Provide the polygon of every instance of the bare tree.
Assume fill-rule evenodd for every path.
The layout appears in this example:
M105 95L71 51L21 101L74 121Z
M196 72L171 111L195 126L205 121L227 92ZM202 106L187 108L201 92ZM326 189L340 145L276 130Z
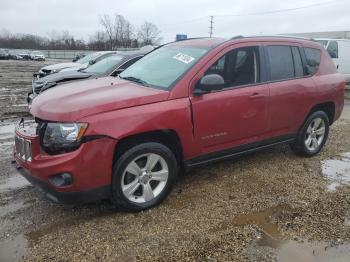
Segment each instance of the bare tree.
M138 38L140 41L142 45L154 45L159 44L160 40L161 42L160 32L156 25L152 23L148 22L146 22L139 28L138 33Z
M132 23L127 22L125 26L124 35L125 43L125 47L131 47L133 38L134 38L134 27L130 24Z
M109 15L105 14L104 15L100 17L100 23L104 30L104 31L108 38L109 44L109 49L113 50L115 46L116 42L115 37L115 28L111 20Z
M102 27L104 32L108 38L109 44L109 48L113 50L114 49L120 47L128 47L132 46L134 37L134 28L131 23L127 20L121 15L117 14L114 15L113 19L108 15L106 14L100 17L100 23Z
M121 15L115 14L114 16L104 15L100 17L100 24L103 29L90 36L89 40L86 44L83 40L77 39L66 30L61 31L53 30L47 33L47 37L42 37L37 35L25 34L11 34L7 29L0 29L0 48L14 48L37 49L79 50L83 50L87 49L96 50L112 50L120 47L137 48L143 45L150 45L158 44L161 39L160 36L160 32L154 24L147 22L140 27L136 33L133 25Z
M92 50L105 50L109 48L109 42L105 33L106 32L101 31L97 31L94 35L90 36L88 44L88 48Z

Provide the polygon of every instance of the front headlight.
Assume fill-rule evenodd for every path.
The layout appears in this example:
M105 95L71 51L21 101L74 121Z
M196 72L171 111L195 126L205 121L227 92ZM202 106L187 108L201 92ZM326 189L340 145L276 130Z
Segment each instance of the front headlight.
M47 123L45 129L42 140L42 146L45 151L50 154L57 154L69 152L76 150L80 145L84 134L89 124L83 123Z

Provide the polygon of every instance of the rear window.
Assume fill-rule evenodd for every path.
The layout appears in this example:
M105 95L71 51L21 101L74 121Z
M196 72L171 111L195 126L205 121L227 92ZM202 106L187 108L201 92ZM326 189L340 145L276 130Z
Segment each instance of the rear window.
M267 49L268 56L270 64L270 80L273 81L294 78L294 65L291 47L287 46L268 46Z
M308 75L312 75L317 72L318 67L320 64L321 56L321 52L319 49L311 48L304 48L305 52L306 60L306 65L307 71L306 69Z

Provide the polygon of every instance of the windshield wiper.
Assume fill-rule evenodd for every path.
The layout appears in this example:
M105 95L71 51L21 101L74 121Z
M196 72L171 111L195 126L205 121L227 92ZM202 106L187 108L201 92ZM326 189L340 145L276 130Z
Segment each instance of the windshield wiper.
M149 84L145 81L139 78L131 76L121 77L119 74L119 78L133 82L135 82L145 86L149 86Z

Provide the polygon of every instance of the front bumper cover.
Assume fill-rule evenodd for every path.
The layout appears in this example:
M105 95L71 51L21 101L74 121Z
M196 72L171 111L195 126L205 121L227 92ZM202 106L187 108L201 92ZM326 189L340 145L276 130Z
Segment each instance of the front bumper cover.
M15 134L18 141L25 141L31 145L29 152L27 147L21 148L22 143L16 143L14 150L14 164L19 173L32 183L45 191L50 199L56 202L67 203L77 203L88 202L110 197L113 157L116 140L110 138L104 137L83 143L80 148L72 152L58 155L48 155L41 150L39 138L36 134L35 127L33 123L27 126L26 123L21 122L16 127ZM60 187L53 185L50 181L50 176L67 172L73 175L73 184L66 186Z
M67 204L79 204L97 201L103 199L109 199L111 192L111 190L109 185L96 188L88 190L76 192L59 192L55 190L46 182L35 177L30 175L30 172L26 169L20 166L14 160L12 163L16 170L32 184L42 190L46 197L52 201L56 203Z

